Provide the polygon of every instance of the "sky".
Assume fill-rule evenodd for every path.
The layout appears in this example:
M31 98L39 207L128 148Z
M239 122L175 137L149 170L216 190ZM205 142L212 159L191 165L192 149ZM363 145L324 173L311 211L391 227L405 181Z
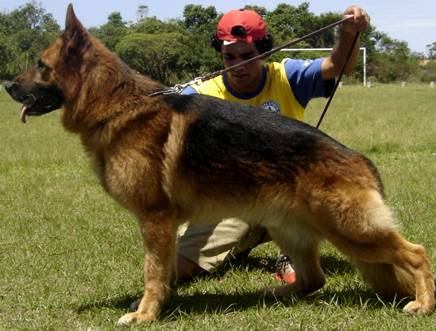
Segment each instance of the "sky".
M371 17L371 24L379 31L387 33L391 38L407 42L410 49L416 52L427 53L426 45L436 42L436 0L360 0L354 1L326 0L305 0L310 3L309 10L316 14L331 12L341 13L350 5L354 4L358 5L367 11ZM116 11L121 13L123 20L135 22L137 17L136 12L140 5L148 6L148 16L155 16L162 20L182 17L184 7L188 4L201 5L205 7L213 5L220 14L229 10L243 7L248 4L262 6L273 11L281 2L296 6L304 1L268 0L259 1L253 0L212 1L200 0L170 0L166 1L162 0L36 0L47 12L52 14L62 28L64 28L65 14L68 3L72 3L77 16L86 27L95 27L106 23L109 14ZM25 4L31 0L0 0L0 12L11 11Z

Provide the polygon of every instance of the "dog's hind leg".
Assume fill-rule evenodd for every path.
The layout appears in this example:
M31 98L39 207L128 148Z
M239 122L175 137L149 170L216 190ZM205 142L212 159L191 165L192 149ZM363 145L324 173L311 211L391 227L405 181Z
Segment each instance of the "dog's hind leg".
M364 278L378 293L387 298L392 298L396 296L400 298L408 297L416 299L407 304L404 308L405 312L411 314L419 314L430 313L434 307L434 295L435 287L434 280L429 259L425 250L421 245L412 244L406 240L397 233L393 233L386 237L384 243L375 249L383 256L385 261L381 263L367 263L368 259L362 253L361 260L354 262L362 273ZM373 250L374 248L369 247L365 249Z
M150 213L140 219L139 224L144 243L145 258L144 263L144 280L145 284L144 293L136 311L131 313L126 314L119 319L118 324L123 325L152 321L156 319L165 301L170 289L170 282L175 269L176 245L176 226L171 223L166 211Z
M289 222L281 225L276 228L267 228L271 237L283 253L291 257L293 266L296 273L296 281L292 284L271 288L266 290L267 295L269 293L275 296L283 296L291 294L306 295L315 291L323 287L325 283L325 277L320 265L319 252L319 238L313 232L301 226L297 226L298 223Z
M425 250L422 246L410 243L401 236L395 228L390 211L378 192L368 190L354 194L349 194L335 201L341 200L341 209L338 205L335 212L331 211L332 199L329 207L325 207L323 213L323 226L319 228L329 240L344 253L350 257L362 271L364 277L380 294L392 297L393 295L413 297L414 301L409 302L404 308L405 312L412 314L430 313L433 309L435 300L434 295L435 286L429 258Z
M370 263L359 261L353 261L353 263L361 273L365 281L379 294L384 298L389 299L393 299L395 298L400 299L413 296L416 290L413 275L391 264L381 263Z

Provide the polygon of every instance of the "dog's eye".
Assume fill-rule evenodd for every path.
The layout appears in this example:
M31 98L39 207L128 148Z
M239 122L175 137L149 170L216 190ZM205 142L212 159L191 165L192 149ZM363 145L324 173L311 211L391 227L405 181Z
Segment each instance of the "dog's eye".
M39 71L42 71L48 67L40 60L38 60L36 67Z

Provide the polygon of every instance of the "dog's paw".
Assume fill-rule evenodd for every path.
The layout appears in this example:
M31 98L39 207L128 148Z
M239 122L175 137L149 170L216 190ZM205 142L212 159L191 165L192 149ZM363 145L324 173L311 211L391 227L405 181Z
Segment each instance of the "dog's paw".
M433 309L432 305L425 305L418 301L411 301L403 308L403 312L407 313L411 315L417 315L426 314L430 313Z
M133 313L128 313L124 315L118 320L117 325L120 326L126 326L130 325L134 323L138 324L151 322L155 320L157 318L154 316L150 316L147 314L136 312L131 312Z

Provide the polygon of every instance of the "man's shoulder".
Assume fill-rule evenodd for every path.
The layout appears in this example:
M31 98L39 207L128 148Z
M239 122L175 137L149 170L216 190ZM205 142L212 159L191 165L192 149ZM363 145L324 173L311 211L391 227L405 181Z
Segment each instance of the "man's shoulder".
M293 73L298 72L310 70L311 71L320 71L321 69L321 64L324 59L323 58L311 59L293 59L285 58L282 62L288 76L291 76Z
M319 64L322 59L317 59L313 60L309 59L297 59L285 58L280 62L272 62L267 64L268 72L273 75L278 75L280 74L285 75L289 78L294 74L308 69L313 70L317 70L317 68L321 66Z

